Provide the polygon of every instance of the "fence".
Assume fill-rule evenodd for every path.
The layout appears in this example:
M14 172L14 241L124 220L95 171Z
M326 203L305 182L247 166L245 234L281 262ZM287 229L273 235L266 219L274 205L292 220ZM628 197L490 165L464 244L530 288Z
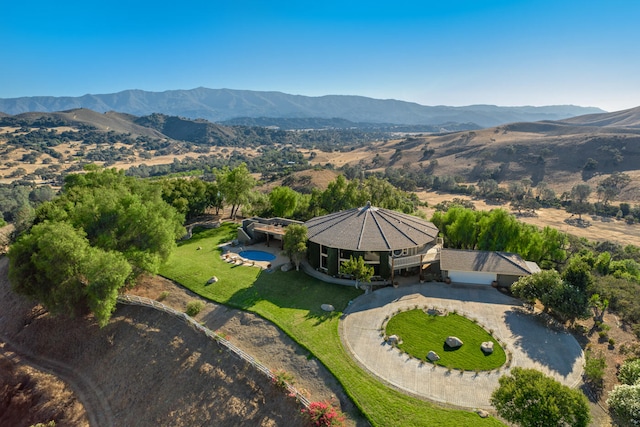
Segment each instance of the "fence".
M199 323L194 319L183 312L178 311L157 301L147 298L134 295L119 295L117 301L120 303L128 305L135 305L153 308L170 314L182 320L187 324L197 330L203 333L209 338L217 342L225 347L234 354L254 367L273 381L283 382L286 386L287 392L298 400L303 405L308 409L311 402L294 387L290 384L277 378L271 371L271 370L224 338L220 335L212 331Z

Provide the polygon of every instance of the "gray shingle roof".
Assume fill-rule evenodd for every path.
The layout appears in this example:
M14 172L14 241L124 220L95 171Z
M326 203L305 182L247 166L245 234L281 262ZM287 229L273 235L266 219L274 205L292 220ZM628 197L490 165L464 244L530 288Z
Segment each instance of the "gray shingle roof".
M304 224L308 230L307 234L310 241L325 246L357 251L384 251L417 247L434 241L438 234L438 229L431 223L420 218L390 210L368 206L338 212L314 218Z
M524 260L517 254L505 252L478 251L472 250L464 250L442 249L440 255L440 263L441 269L449 271L453 270L460 271L487 272L509 275L526 275L531 274L530 268Z

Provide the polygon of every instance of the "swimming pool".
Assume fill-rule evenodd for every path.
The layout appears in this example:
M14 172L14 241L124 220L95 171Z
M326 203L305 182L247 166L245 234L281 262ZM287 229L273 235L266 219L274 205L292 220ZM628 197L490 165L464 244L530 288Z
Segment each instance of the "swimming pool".
M244 250L238 253L240 257L254 261L272 261L277 257L270 253L264 251L256 250Z

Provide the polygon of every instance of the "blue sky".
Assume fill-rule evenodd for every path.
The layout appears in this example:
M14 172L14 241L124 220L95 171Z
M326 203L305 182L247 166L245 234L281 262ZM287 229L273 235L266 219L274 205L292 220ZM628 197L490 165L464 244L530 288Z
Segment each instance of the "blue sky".
M427 105L468 105L472 104L527 105L571 104L598 107L611 111L640 106L640 2L636 0L472 1L340 1L244 1L240 0L126 1L93 2L36 0L4 3L0 28L4 60L0 68L0 98L43 95L72 96L117 92L128 89L159 91L200 87L275 91L312 96L339 94L399 99Z

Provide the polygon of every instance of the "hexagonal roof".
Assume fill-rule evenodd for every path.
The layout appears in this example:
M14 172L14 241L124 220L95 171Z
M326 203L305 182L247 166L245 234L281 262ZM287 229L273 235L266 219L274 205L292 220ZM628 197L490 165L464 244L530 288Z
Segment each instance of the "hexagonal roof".
M386 209L377 208L367 204L366 206L342 211L314 218L304 224L308 230L307 234L310 241L325 246L356 251L385 251L402 249L420 246L435 241L439 231L433 224L418 217Z

